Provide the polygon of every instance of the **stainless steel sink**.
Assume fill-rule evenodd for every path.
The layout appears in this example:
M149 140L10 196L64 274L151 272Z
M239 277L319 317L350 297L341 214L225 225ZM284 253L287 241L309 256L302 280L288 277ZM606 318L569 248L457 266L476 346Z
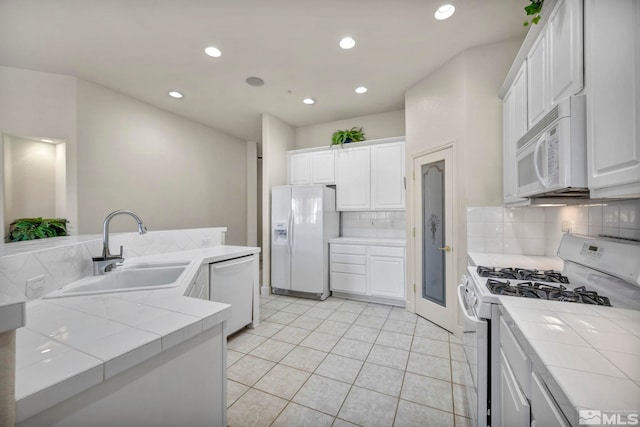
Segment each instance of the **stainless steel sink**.
M44 299L96 294L169 288L177 286L181 277L184 273L189 262L181 261L174 262L134 264L123 268L116 269L100 276L89 276L68 285L62 288L43 296Z

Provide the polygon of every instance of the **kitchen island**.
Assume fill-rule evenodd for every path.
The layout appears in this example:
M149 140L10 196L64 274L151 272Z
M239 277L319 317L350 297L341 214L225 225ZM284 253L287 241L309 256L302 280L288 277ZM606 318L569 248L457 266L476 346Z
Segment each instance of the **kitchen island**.
M214 246L128 258L125 263L188 261L185 272L172 288L47 299L33 299L27 303L27 325L17 331L16 358L16 426L121 425L226 425L226 322L230 319L232 308L227 304L190 297L195 294L193 287L202 285L200 268L211 263L258 253L260 248L218 245Z

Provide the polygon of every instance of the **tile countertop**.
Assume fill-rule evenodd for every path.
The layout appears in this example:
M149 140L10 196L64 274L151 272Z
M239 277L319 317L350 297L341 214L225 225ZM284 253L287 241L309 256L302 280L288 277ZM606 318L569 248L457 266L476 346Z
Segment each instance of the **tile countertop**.
M186 273L175 288L35 300L27 303L27 325L17 330L16 349L16 403L17 421L22 421L118 374L230 318L231 305L184 296L197 274L201 265L257 253L260 248L232 246L218 246L128 259L124 262L191 260Z
M530 356L534 370L539 373L560 407L572 425L579 425L579 409L611 411L640 411L640 311L562 302L500 297L503 314L525 352Z
M563 260L557 257L530 255L502 254L468 252L468 259L469 265L473 266L504 267L513 267L528 268L542 270L551 270L562 271L563 267Z
M337 237L329 240L329 243L342 243L349 244L372 245L393 246L397 246L406 247L406 239L388 238L380 238L374 237L370 238L354 237Z

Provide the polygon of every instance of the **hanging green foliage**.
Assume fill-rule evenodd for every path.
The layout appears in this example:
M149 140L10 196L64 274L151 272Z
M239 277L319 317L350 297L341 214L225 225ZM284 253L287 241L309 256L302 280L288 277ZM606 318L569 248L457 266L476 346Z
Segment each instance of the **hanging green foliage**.
M537 25L541 18L540 14L541 12L544 0L530 0L531 4L523 8L528 16L533 16L530 22ZM525 21L523 24L525 27L529 25L529 21Z

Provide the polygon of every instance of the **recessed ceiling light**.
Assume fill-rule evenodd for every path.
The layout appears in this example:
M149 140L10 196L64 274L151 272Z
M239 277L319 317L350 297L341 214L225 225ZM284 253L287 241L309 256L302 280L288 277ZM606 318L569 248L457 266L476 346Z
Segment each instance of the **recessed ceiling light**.
M179 99L183 98L183 94L179 92L175 91L170 91L168 95L174 98Z
M305 98L304 100L303 98L303 103L309 105L311 105L315 103L315 100L312 98Z
M341 39L339 43L340 47L343 49L350 49L354 47L356 43L354 39L350 37L346 37L342 39Z
M450 17L454 14L455 10L454 6L450 4L446 4L437 9L434 15L437 20L444 20Z
M254 86L258 87L264 85L264 80L258 77L249 77L246 79L246 83L252 86Z
M210 56L215 58L220 57L222 53L221 52L218 48L211 46L206 48L205 49L205 53Z
M369 90L366 87L362 86L355 88L355 92L359 94L363 94L367 92Z
M49 143L53 143L54 141L50 139L43 139L45 138L39 140L42 142Z

